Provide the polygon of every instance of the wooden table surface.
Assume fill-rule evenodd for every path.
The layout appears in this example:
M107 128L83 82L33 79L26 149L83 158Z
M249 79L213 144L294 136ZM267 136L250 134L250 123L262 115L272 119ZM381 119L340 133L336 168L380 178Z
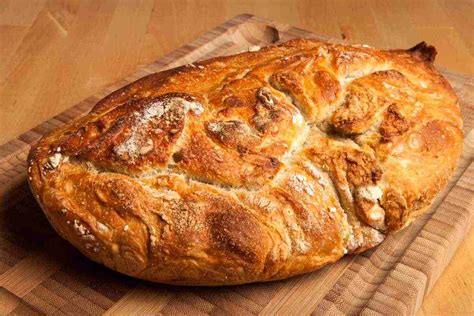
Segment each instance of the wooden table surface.
M249 13L297 26L329 37L343 39L352 43L364 43L378 47L406 48L424 40L438 48L437 66L474 77L474 1L415 1L411 0L399 1L232 1L128 0L78 0L74 1L50 0L0 0L0 144L4 143L118 80L132 73L138 66L150 63L209 29L241 13ZM474 260L474 231L470 231L443 275L423 303L419 315L474 314L473 300L474 270L471 265Z

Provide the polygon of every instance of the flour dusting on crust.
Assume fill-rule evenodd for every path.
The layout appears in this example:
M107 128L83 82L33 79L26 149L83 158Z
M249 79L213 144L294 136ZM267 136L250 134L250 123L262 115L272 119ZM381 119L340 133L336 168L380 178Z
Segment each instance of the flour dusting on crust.
M149 105L147 107L143 112L134 112L133 115L136 119L136 123L133 127L127 139L113 148L116 155L124 159L129 159L133 161L139 157L153 150L153 141L150 139L146 139L146 134L149 124L158 120L163 120L170 123L170 124L179 119L180 115L179 113L184 112L184 116L188 111L192 111L196 115L201 115L204 110L203 106L197 102L189 101L179 97L175 97L155 101Z

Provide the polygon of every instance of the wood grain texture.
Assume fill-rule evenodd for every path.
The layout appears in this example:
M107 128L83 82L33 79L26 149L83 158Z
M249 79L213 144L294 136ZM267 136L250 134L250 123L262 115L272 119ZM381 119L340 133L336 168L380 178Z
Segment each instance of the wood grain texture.
M383 270L398 271L404 276L411 274L397 257L409 252L404 245L416 239L425 228L424 224L416 226L418 231L395 238L393 245L366 255L351 258L350 267L338 265L307 276L270 284L247 286L213 290L193 290L164 287L163 296L153 300L149 310L171 313L192 311L205 313L230 312L236 313L283 312L306 312L319 308L326 308L328 304L340 311L345 309L344 298L348 298L350 302L358 301L350 291L360 292L360 285L373 277L372 272L376 271L376 279L389 280L389 285L380 292L368 285L373 303L361 305L369 311L384 307L384 297L392 295L390 284L396 284L398 275L389 275ZM101 97L117 88L150 72L203 58L235 52L252 44L271 43L275 38L274 30L264 25L267 21L249 18L244 16L215 30L168 56L89 98L77 106L1 147L1 183L0 189L2 206L1 225L10 228L3 234L8 236L1 240L3 254L0 266L0 273L7 273L24 260L37 260L33 252L55 240L55 234L38 211L25 183L24 160L30 143L49 130L84 112ZM140 297L151 295L149 289L136 282L109 272L107 276L114 281L104 282L104 269L81 259L79 265L70 265L65 261L54 269L51 275L36 286L35 282L15 293L4 287L1 292L0 298L6 297L10 311L36 310L41 311L72 311L67 302L74 302L80 310L86 308L91 313L99 313L132 303ZM471 283L463 277L465 298L445 307L445 311L461 311L466 313L472 311L472 274ZM473 100L473 80L466 77L448 75L463 100ZM472 128L472 103L463 107L467 123L466 132ZM280 34L284 38L309 34L300 30L292 28ZM435 244L442 249L450 249L459 242L459 238L444 244L442 239ZM414 311L421 303L419 297L411 307L393 306L398 311ZM26 228L30 230L31 223L21 223L21 218L31 218L35 224L32 231L22 236ZM435 267L444 267L452 253L446 252L442 264L436 263ZM97 280L112 288L97 291ZM472 134L467 134L468 154L473 143ZM433 281L425 281L421 289L431 289ZM438 313L442 310L423 307L422 311ZM443 270L439 268L429 279L435 280ZM470 159L464 159L460 169L466 169ZM275 304L275 297L281 297L284 302ZM472 192L466 192L467 198L472 197ZM453 283L453 289L463 284ZM249 22L259 23L257 28ZM424 248L415 248L414 253ZM248 22L236 27L240 22ZM21 237L18 241L11 237ZM288 27L279 25L283 30ZM469 253L469 246L464 252ZM171 290L173 295L166 294ZM16 229L11 229L13 223ZM119 282L112 287L113 282ZM439 299L433 305L439 304Z

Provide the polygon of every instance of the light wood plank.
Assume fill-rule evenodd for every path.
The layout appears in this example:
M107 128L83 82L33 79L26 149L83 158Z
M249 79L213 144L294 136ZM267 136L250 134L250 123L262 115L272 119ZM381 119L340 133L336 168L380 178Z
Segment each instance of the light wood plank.
M43 248L32 254L21 261L9 270L0 276L0 286L5 288L14 294L21 298L31 291L34 288L62 267L68 254L63 251L69 249L64 247L65 242L55 237L54 239L46 243Z
M128 293L110 309L104 315L150 315L159 313L162 308L169 302L173 295L170 291L162 288L160 289L151 285L140 285Z

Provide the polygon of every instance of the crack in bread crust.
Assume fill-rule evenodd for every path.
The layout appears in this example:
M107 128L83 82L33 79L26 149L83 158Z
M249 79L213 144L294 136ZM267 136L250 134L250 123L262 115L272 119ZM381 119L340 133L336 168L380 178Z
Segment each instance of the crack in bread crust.
M348 46L298 39L252 52L208 60L147 76L113 93L100 101L89 114L56 130L39 141L29 154L29 182L45 213L56 231L90 258L122 273L158 282L189 285L224 285L281 279L315 270L349 253L358 253L381 243L386 235L400 230L427 208L451 175L462 150L462 121L456 96L447 82L433 67L435 49L422 43L409 50L384 51L364 46Z

